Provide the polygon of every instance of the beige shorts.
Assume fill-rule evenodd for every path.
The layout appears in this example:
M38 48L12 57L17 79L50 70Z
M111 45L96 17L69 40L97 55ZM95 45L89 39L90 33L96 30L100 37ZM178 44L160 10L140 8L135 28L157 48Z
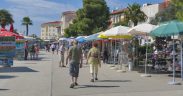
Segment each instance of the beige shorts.
M90 64L90 73L94 73L97 74L98 72L98 64Z
M64 56L65 55L60 55L60 64L64 64L64 58L65 60Z

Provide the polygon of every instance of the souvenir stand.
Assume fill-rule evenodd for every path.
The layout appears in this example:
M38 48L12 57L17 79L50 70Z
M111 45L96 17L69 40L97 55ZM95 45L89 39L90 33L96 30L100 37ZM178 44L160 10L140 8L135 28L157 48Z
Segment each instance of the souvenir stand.
M175 80L175 76L176 70L175 71L176 65L176 48L174 47L176 47L175 43L176 45L175 40L175 36L180 35L182 35L183 31L183 22L177 21L178 20L174 20L172 21L166 22L162 24L161 24L157 27L150 33L152 36L161 37L165 37L172 36L172 42L173 48L171 49L173 49L171 53L173 58L172 59L172 64L173 68L172 72L173 74L173 78L168 84L174 85L178 85L182 84L180 82L176 82ZM182 66L182 62L181 60L181 64ZM180 57L182 57L181 55Z
M7 66L9 67L13 65L13 58L15 57L16 51L16 40L21 39L23 39L23 36L21 36L12 32L7 31L7 30L3 28L1 29L0 30L0 40L1 38L0 43L0 65Z

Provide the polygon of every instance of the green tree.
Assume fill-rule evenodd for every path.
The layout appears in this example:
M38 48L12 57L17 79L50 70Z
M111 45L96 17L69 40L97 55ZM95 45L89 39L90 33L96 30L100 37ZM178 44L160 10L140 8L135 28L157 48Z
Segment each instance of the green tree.
M2 28L5 28L5 26L10 24L13 23L14 23L14 21L11 13L8 12L10 11L3 9L1 10L0 11L0 23Z
M77 31L76 33L77 28L76 24L70 24L70 26L64 30L65 32L64 37L72 37L70 36L76 37L77 35Z
M126 11L124 13L126 22L127 20L129 24L129 21L133 22L134 27L135 26L140 22L144 21L148 18L147 17L143 11L141 11L141 6L139 4L135 3L131 5L129 4ZM132 44L133 48L135 48L134 52L133 53L133 59L132 57L133 61L133 62L135 65L135 67L137 63L138 65L139 59L139 52L138 50L139 46L139 42L138 38L133 38Z
M31 35L29 36L35 38L39 37L35 34L33 34Z
M156 14L155 18L150 21L151 24L158 25L156 24L164 22L177 19L176 15L177 9L174 4L171 3L168 7L161 11Z
M28 36L29 29L29 25L32 25L32 20L28 17L24 17L22 21L22 25L25 25L26 27L26 36Z
M103 30L107 29L107 28L109 24L109 8L108 8L106 3L105 0L83 0L83 8L79 9L76 13L77 14L77 18L72 22L74 23L70 25L68 29L67 28L65 34L69 36L68 33L75 33L73 34L69 34L73 36L76 35L88 35L99 32Z
M128 21L124 20L125 21L121 21L119 22L114 24L114 26L120 26L118 25L124 26L128 26L128 24L129 26Z
M135 3L131 5L129 4L126 11L124 12L125 16L125 18L128 22L129 21L131 20L133 23L135 27L138 23L139 22L145 21L147 18L147 17L143 11L142 12L140 8L142 7L138 4L136 3Z
M183 0L171 0L171 4L174 5L177 11L176 12L175 10L177 19L181 20L182 22L183 20L183 10L182 12L183 8Z

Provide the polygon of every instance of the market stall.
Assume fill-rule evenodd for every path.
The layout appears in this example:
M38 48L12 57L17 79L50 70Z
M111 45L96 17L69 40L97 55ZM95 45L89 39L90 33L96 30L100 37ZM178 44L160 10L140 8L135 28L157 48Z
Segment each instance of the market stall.
M12 66L13 64L13 58L17 55L15 54L19 52L16 51L16 49L21 47L17 46L19 45L15 43L18 41L24 39L24 37L19 35L12 32L7 31L7 30L3 28L1 29L0 30L0 40L1 38L0 43L1 41L0 46L1 44L0 52L1 56L0 54L0 65L7 66Z

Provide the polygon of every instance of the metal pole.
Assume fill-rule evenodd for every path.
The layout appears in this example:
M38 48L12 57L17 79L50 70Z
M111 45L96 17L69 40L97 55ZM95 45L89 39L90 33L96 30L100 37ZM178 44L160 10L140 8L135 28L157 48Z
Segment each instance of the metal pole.
M180 85L182 83L178 82L175 82L175 49L174 38L174 34L173 37L173 53L172 51L173 55L173 81L169 82L169 84L174 85Z
M111 42L111 64L112 62L112 48L113 50L112 45L112 39Z
M147 52L148 46L147 35L146 38L146 45L145 43L146 47L146 52L145 65L145 74L147 74Z
M114 64L115 66L115 62L116 52L116 40L115 38L114 47L115 47L114 54Z
M144 37L146 37L145 41L146 45L145 43L146 49L146 51L145 56L146 54L145 63L145 74L140 75L143 77L151 77L151 75L149 74L147 74L147 55L148 43L147 35Z
M173 36L173 82L175 82L175 52L174 39L174 34Z
M181 47L181 78L183 81L183 58L182 54L183 56L182 45L182 37L181 40L181 45L180 43Z
M121 49L120 53L121 51L120 58L118 59L120 62L120 70L122 70L122 66L123 54L123 50L122 49L123 45L123 41L121 40L120 39L121 43Z

